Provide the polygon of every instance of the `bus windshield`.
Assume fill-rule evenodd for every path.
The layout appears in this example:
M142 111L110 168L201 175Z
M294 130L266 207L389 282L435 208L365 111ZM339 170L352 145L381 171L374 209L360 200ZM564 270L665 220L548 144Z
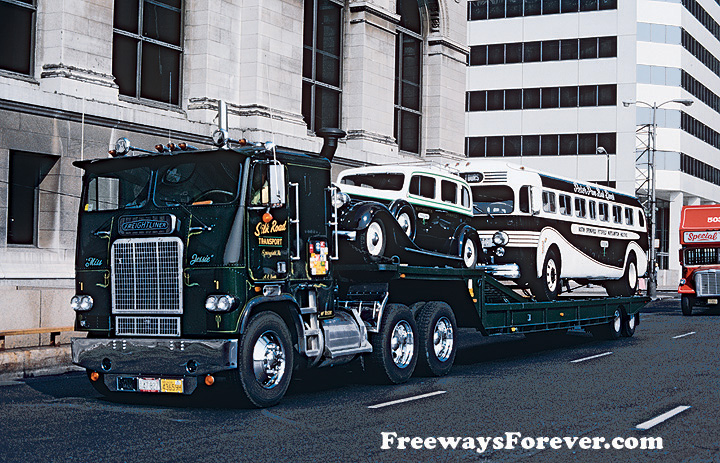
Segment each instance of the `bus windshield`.
M508 186L472 186L473 205L473 213L479 215L512 214L514 207L514 191Z

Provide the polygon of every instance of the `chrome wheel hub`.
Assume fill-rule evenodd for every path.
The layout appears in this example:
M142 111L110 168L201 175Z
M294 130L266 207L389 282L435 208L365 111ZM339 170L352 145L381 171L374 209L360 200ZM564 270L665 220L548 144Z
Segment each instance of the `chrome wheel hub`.
M407 213L403 213L398 216L397 220L401 228L408 237L412 237L412 231L411 222L409 217Z
M620 332L621 330L622 319L621 314L617 311L616 310L614 317L613 324L613 328L616 332Z
M467 239L464 244L462 256L466 267L473 267L476 262L476 251L474 242L470 239Z
M547 263L546 268L546 282L548 290L554 292L557 286L558 282L557 268L554 260L550 259Z
M374 256L379 256L383 248L383 232L381 226L376 222L372 222L368 227L366 239L367 248L370 254Z
M258 339L255 344L253 351L253 370L256 379L261 386L266 389L270 389L278 385L282 379L285 373L286 360L285 353L280 342L277 334L272 331L265 331Z
M390 339L390 348L392 355L392 359L396 366L402 369L409 366L414 356L414 334L408 322L403 319L394 326Z
M454 340L453 330L451 322L445 317L441 317L434 326L433 337L434 351L437 359L443 362L448 360L453 350Z

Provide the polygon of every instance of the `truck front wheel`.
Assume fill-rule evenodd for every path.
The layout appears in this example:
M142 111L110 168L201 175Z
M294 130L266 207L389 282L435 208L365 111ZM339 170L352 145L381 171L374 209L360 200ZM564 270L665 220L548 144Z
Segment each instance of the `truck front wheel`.
M241 338L238 356L238 378L245 394L251 403L260 408L275 405L282 399L290 383L293 367L293 357L291 335L282 318L274 312L261 312L251 318L245 333Z
M383 313L379 332L370 338L373 350L368 359L366 366L369 372L382 381L397 384L405 382L412 376L417 362L418 340L416 324L411 311L407 306L400 304L387 304Z
M444 376L451 370L457 351L457 343L455 337L457 330L457 326L454 314L450 306L444 302L432 301L422 306L417 315L417 320L420 349L418 361L418 370L422 373L437 376Z
M695 297L684 293L681 297L681 306L682 312L684 316L692 316L693 307L695 302Z

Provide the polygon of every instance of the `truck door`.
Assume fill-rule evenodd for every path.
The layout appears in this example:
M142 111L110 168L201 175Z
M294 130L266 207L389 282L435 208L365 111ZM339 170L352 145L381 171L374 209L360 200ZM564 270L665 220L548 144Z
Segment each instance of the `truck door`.
M266 281L283 280L287 278L289 266L289 223L287 198L286 167L282 164L271 161L257 161L252 168L250 187L247 198L248 264L251 279L258 281Z

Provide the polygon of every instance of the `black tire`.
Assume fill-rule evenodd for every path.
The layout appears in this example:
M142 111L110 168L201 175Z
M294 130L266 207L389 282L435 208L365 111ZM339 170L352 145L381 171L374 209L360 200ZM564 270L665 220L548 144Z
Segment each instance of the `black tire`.
M470 232L464 232L460 240L458 251L460 258L461 256L463 268L473 268L478 264L480 248L477 238Z
M416 215L414 209L411 205L406 204L398 208L393 214L401 228L406 235L410 240L414 239L416 231Z
M260 408L273 406L279 402L285 394L290 383L293 369L294 355L290 331L281 317L273 312L265 311L253 316L249 322L247 328L240 341L238 356L238 369L233 371L237 377L235 382L240 384L245 395L252 405ZM253 358L257 350L256 359Z
M622 335L623 313L620 309L616 309L612 319L609 323L593 327L591 329L593 336L603 339L613 340L618 338Z
M637 261L635 255L631 253L628 258L623 275L620 280L610 281L606 282L605 286L609 296L613 297L620 296L626 297L635 295L637 291L639 280L637 269Z
M384 255L387 244L387 237L386 228L382 220L377 218L373 218L365 229L360 232L358 238L361 249L366 259L372 262L380 260Z
M413 375L418 359L418 340L416 323L409 308L401 304L387 304L382 315L379 332L371 336L370 340L373 350L369 356L366 365L368 372L379 382L387 384L398 384L406 382ZM393 338L399 342L393 351Z
M444 376L450 372L457 352L457 323L451 307L446 302L432 301L424 305L418 312L416 317L417 321L419 344L419 351L417 369L421 374L429 376Z
M535 280L531 287L533 294L538 301L551 301L556 299L560 293L561 286L560 275L560 261L554 250L550 249L547 253L542 268L542 275L540 279Z
M692 316L693 309L695 302L695 297L691 295L683 294L681 297L681 304L682 314L685 316Z
M632 337L636 330L637 326L639 322L639 315L637 312L636 314L630 315L623 317L622 328L622 336L627 337Z

